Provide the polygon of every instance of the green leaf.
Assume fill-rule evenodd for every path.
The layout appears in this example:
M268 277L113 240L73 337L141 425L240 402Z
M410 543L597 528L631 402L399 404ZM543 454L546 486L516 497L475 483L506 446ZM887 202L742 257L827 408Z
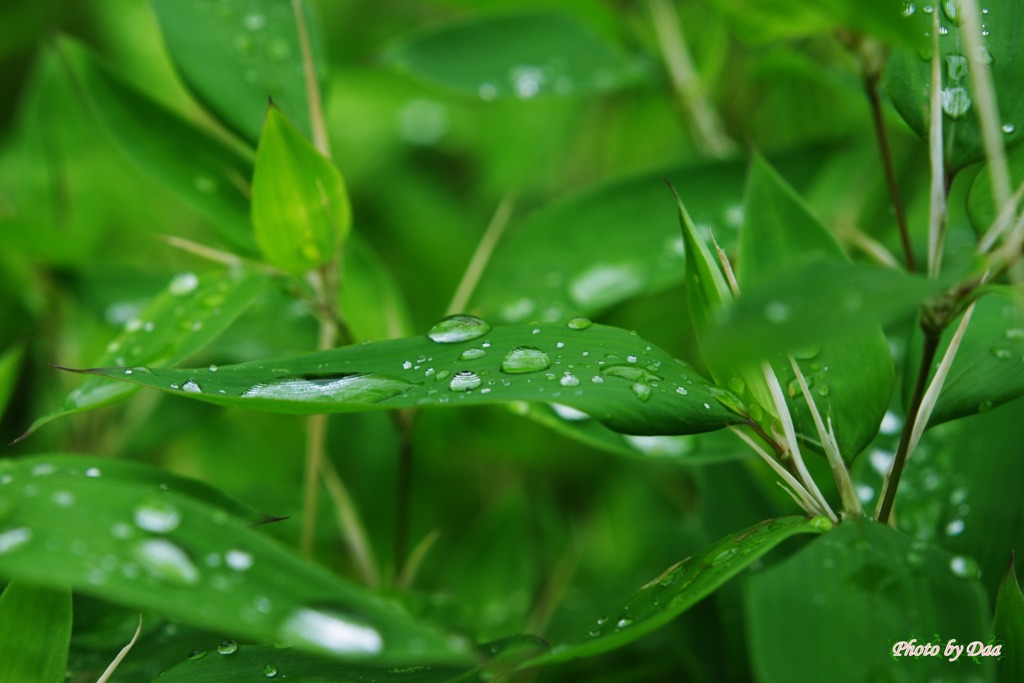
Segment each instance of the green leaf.
M787 538L804 533L821 533L831 525L825 518L786 517L766 521L718 541L704 550L674 565L644 586L619 611L607 613L599 619L589 634L573 644L557 645L525 665L531 666L554 663L610 651L633 641L664 625L713 592Z
M70 39L61 39L57 47L68 63L89 105L106 131L122 153L142 170L208 217L220 236L233 246L249 253L255 251L249 220L248 182L251 175L251 163L220 139L204 131L135 89L99 60L82 45Z
M682 281L685 249L679 231L678 211L663 178L679 189L702 238L712 230L724 249L735 243L741 209L738 199L742 186L744 167L738 162L720 162L614 180L549 205L531 215L501 241L473 296L473 309L506 323L534 320L555 321L574 314L591 315L639 294L662 289Z
M414 621L398 607L303 560L244 521L185 492L119 476L104 476L109 461L81 458L82 466L100 469L100 477L62 470L39 458L8 462L0 479L0 576L31 579L48 586L70 585L74 590L141 610L152 610L187 624L265 642L287 642L305 650L381 664L458 663L467 660L465 644Z
M906 5L896 2L858 2L854 0L827 0L811 3L793 0L716 0L716 4L729 16L741 37L747 41L758 44L774 43L781 40L801 38L817 34L834 32L839 27L874 36L888 42L919 48L924 43L919 21L909 21L904 18Z
M379 254L357 233L352 233L342 253L344 280L338 294L346 322L358 340L372 339L376 340L393 338L408 335L413 330L404 294Z
M1024 394L1024 307L1021 303L1024 292L1023 288L996 285L978 299L972 317L945 382L929 423L933 425L991 409ZM939 358L945 352L959 322L959 318L944 331L939 348ZM916 352L920 344L913 343Z
M268 680L305 681L323 683L442 683L464 678L469 669L453 667L415 666L399 668L377 668L344 664L303 652L264 645L242 645L228 655L221 655L215 650L208 652L201 650L192 653L187 659L160 676L159 683L264 683Z
M970 188L967 200L968 215L972 225L979 235L983 235L991 228L997 217L997 212L994 208L991 173L986 163L975 178ZM1024 181L1024 147L1018 146L1008 153L1008 161L1012 184L1015 189Z
M609 42L566 14L545 11L477 17L464 21L429 28L410 35L391 46L382 57L391 67L424 81L491 100L500 97L516 97L524 99L546 95L564 95L616 89L636 82L646 74L643 67Z
M850 461L872 440L889 403L895 375L891 354L879 322L861 317L856 327L844 323L842 331L829 328L832 317L857 317L864 305L856 289L840 308L825 308L819 297L836 297L835 288L850 287L851 281L842 271L850 266L835 237L813 214L808 206L765 160L756 154L750 168L746 191L743 228L740 235L737 272L741 293L737 304L726 312L724 326L710 338L711 358L753 360L779 352L791 353L800 359L801 371L813 386L815 402L824 420L831 418L841 453ZM789 387L790 405L799 432L817 436L812 416L789 362L781 361L773 364L781 382ZM754 328L732 342L746 347L746 353L731 353L720 345L725 335L735 334L737 322L745 320ZM764 390L753 385L762 405L770 405L763 396ZM773 342L789 333L785 343L775 347ZM766 336L764 318L769 329Z
M174 364L184 361L215 339L263 292L266 282L265 277L246 270L233 270L225 273L199 276L190 272L179 273L171 281L166 290L157 295L140 315L129 322L122 333L112 340L96 364ZM68 394L59 408L35 421L21 438L25 438L43 425L57 418L111 404L134 393L133 387L115 384L90 378Z
M0 681L11 683L30 681L37 683L64 683L65 669L72 627L72 604L70 590L38 587L25 580L17 579L10 582L0 597L0 669Z
M718 429L738 419L714 398L728 393L712 387L689 366L625 330L603 326L543 324L489 328L482 320L457 315L434 326L429 337L415 337L354 346L286 358L221 367L217 369L99 368L87 372L221 405L299 414L350 412L418 406L469 405L521 401L563 404L584 412L613 429L634 434L689 434Z
M321 154L295 130L280 110L271 105L268 110L259 144L252 185L252 220L257 242L268 262L289 272L300 273L320 266L330 261L349 232L351 225L351 208L342 176L332 162Z
M1024 656L1021 651L1024 646L1024 599L1015 572L1013 554L1002 580L996 600L995 613L994 636L1001 645L1001 657L998 666L1001 681L1018 681L1024 679Z
M24 346L20 344L10 346L0 354L0 417L3 416L15 388L24 354Z
M310 118L297 25L291 2L287 0L245 0L235 3L211 3L204 0L150 0L168 51L187 86L223 123L248 141L255 143L260 134L268 99L272 100L288 114L304 134L308 135ZM323 64L318 27L309 10L309 3L302 3L306 7L305 22L309 33L314 64Z
M817 539L787 560L751 577L747 585L746 610L755 680L765 683L784 681L791 683L830 681L855 683L895 680L988 680L989 664L983 660L977 665L962 654L958 667L942 656L894 657L893 648L898 642L916 639L918 645L940 642L940 652L952 638L962 645L986 639L989 633L987 600L977 578L963 576L970 560L952 556L883 525L864 520L846 520L827 536Z
M1014 0L987 0L982 4L986 12L980 17L985 43L978 54L966 54L958 14L963 8L954 0L934 3L940 21L939 54L942 70L942 90L944 154L947 165L954 171L984 158L984 147L977 117L973 81L969 73L969 59L989 62L1006 146L1016 145L1023 139L1021 131L1024 126L1024 90L1020 87L1024 76L1024 53L1019 48L1024 40L1024 6ZM885 72L885 81L894 106L903 118L923 139L927 139L929 126L930 70L931 48L926 52L905 48L892 51ZM922 30L931 32L931 14Z

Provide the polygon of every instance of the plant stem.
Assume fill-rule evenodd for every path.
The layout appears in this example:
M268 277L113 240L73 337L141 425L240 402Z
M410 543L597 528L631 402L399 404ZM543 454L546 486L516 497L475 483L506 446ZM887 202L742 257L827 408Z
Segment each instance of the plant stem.
M933 12L932 42L933 55L931 61L930 99L929 152L931 171L931 187L929 209L928 252L927 274L931 278L937 277L940 271L945 239L947 219L947 210L946 199L952 179L944 172L942 111L940 99L941 91L941 75L940 54L938 41L939 31L939 11Z
M930 371L936 355L940 339L940 333L926 330L920 365L899 445L883 487L883 492L876 511L876 520L887 524L891 514L896 493L909 451L911 439L926 387Z
M884 169L890 197L899 229L908 271L915 272L916 266L908 228L905 210L895 173L890 144L884 121L882 105L878 90L878 75L865 75L865 87L872 111L872 118Z
M324 481L337 513L339 526L343 532L345 541L356 567L366 584L371 587L379 586L380 579L375 557L368 541L356 507L335 468L329 460L323 460L321 471Z
M669 73L673 87L683 111L692 126L694 142L701 151L713 157L726 157L735 150L735 144L726 136L722 122L714 108L710 104L693 63L675 8L670 0L648 0L649 7L659 48Z
M447 309L446 315L451 315L463 312L499 240L507 227L515 205L514 195L510 193L503 198L496 209L468 265Z

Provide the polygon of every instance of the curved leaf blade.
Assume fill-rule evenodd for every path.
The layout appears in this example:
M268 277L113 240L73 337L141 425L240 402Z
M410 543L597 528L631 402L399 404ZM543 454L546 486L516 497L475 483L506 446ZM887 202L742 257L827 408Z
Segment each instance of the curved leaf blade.
M70 590L38 587L20 578L9 582L0 597L0 659L0 681L34 681L38 683L63 683L72 627L72 604Z
M210 3L203 0L152 0L152 6L171 57L187 86L226 126L253 144L259 137L268 100L272 100L287 113L305 135L309 136L309 113L297 24L290 0L246 0L236 3ZM314 63L323 64L317 25L307 8L305 20L310 36Z
M804 533L824 533L831 525L825 518L785 517L765 521L721 540L699 553L674 565L640 589L619 612L608 612L609 617L600 619L589 634L575 643L555 646L545 653L527 662L524 666L544 665L607 652L629 643L664 625L709 595L787 538Z
M729 394L714 387L687 365L625 330L598 325L576 330L567 325L541 324L495 327L470 340L442 344L425 336L378 342L292 357L210 369L98 368L86 372L220 405L298 414L363 411L421 406L461 406L518 401L563 404L584 412L616 431L637 434L692 434L721 428L738 419L715 398ZM502 366L519 365L508 372Z
M84 476L33 459L9 463L0 477L0 576L31 579L48 586L65 586L126 606L158 612L184 623L265 642L282 642L335 657L385 664L459 663L468 659L466 644L423 625L368 590L349 583L304 560L239 519L181 491L165 490L151 483L114 477ZM102 471L107 461L97 460L90 463Z
M224 273L199 276L188 271L175 276L164 291L157 295L140 315L129 322L122 333L112 341L97 362L118 364L139 363L180 363L214 340L258 298L266 285L265 277L250 271L238 269ZM57 418L112 404L135 392L132 386L114 384L90 378L68 394L60 407L35 421L21 438L25 438L42 426Z
M1003 658L999 663L1000 679L1008 681L1019 680L1024 676L1024 657L1021 653L1021 649L1024 644L1024 596L1017 581L1013 555L1002 580L996 599L994 626L994 636L1001 645Z
M393 45L383 56L385 62L393 68L424 81L491 100L500 97L516 97L524 99L547 95L566 95L615 89L637 82L645 73L639 63L568 15L555 12L524 13L480 17L428 29L409 36Z

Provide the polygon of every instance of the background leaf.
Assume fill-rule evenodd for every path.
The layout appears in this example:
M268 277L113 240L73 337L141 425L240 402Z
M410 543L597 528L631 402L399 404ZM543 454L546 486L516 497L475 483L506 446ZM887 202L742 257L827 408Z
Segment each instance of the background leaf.
M524 12L517 14L480 16L461 22L429 28L413 34L394 44L384 55L385 62L394 68L423 80L491 100L500 97L530 98L543 95L563 95L619 88L636 82L644 74L640 64L569 15L555 12Z
M992 181L989 167L986 163L982 168L971 185L968 196L967 203L968 216L976 232L980 235L984 235L996 220L998 212L993 208ZM1015 190L1024 179L1024 147L1017 146L1008 153L1008 161L1012 185Z
M287 0L245 0L235 3L210 3L203 0L152 0L151 4L159 23L167 49L187 86L226 126L251 143L258 139L269 99L286 112L297 127L309 138L309 113L297 27L291 1ZM318 24L307 8L305 19L310 38L314 64L323 64Z
M190 495L135 478L103 477L104 460L82 460L83 465L98 468L100 476L60 470L43 457L7 464L0 482L0 575L32 579L48 586L70 585L76 590L144 610L153 610L186 623L268 642L289 642L301 648L338 657L393 664L457 662L466 659L465 645L412 620L393 604L298 558L295 554L230 514Z
M995 607L994 635L997 641L1002 643L1002 657L998 664L1000 681L1009 681L1020 680L1024 674L1024 658L1021 654L1021 649L1024 644L1024 598L1016 578L1013 556L1002 579Z
M348 347L287 358L208 369L100 368L88 372L222 405L300 414L361 411L418 406L476 404L515 401L558 402L584 412L615 430L635 434L687 434L718 429L738 419L715 399L728 393L712 387L690 367L626 331L610 327L544 324L487 328L485 323L446 319L431 331L435 338L416 337ZM451 334L447 343L433 340ZM447 324L448 332L435 332ZM473 331L466 338L467 323Z
M39 587L18 578L9 582L0 597L0 659L0 682L33 681L39 683L62 683L65 679L65 667L72 626L72 607L70 590ZM0 549L3 547L4 536L0 536Z
M746 602L752 659L757 680L766 683L828 680L855 683L880 680L927 680L934 675L958 681L989 679L991 662L963 662L957 667L943 657L893 658L893 645L916 637L918 644L930 643L937 637L943 645L954 637L961 644L986 640L989 633L987 600L976 578L964 575L967 559L948 555L886 526L863 520L846 520L831 533L817 539L790 558L749 578Z
M934 7L940 21L939 54L942 70L943 132L946 163L955 171L981 159L984 155L980 130L973 102L974 84L968 73L968 59L989 62L1006 146L1018 144L1022 139L1021 130L1024 126L1024 54L1018 49L1024 38L1024 6L1014 0L988 0L978 5L985 8L979 22L982 26L984 49L975 55L967 54L956 14L960 9L960 4L952 0L922 6L919 13L927 7ZM885 72L885 82L894 106L906 122L922 139L927 139L930 84L930 48L925 52L905 48L892 51ZM931 32L931 13L922 30Z

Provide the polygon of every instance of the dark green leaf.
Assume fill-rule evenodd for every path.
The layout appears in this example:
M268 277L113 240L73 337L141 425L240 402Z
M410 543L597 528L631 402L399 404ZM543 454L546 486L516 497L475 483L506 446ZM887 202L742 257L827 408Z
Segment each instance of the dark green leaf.
M252 252L255 248L249 222L248 184L251 176L251 163L220 139L206 132L139 92L93 56L86 48L68 38L58 44L61 52L72 65L73 73L89 104L103 126L123 154L144 171L208 217L220 236L234 247Z
M0 597L0 679L5 683L17 683L31 681L35 683L63 683L65 679L65 668L72 627L72 606L70 590L38 587L25 580L17 579L10 582ZM3 553L3 535L0 535L0 553Z
M995 286L979 299L932 415L929 424L934 425L950 420L984 411L1024 394L1024 307L1021 302L1024 290L1005 286ZM959 322L958 318L944 333L939 349L940 358L951 339Z
M998 665L1000 681L1018 681L1024 679L1024 613L1024 598L1016 577L1013 555L1002 580L996 601L995 614L994 635L1001 648L1002 657Z
M295 130L280 110L271 105L268 109L260 138L252 184L252 221L257 242L268 262L286 271L300 273L323 265L331 260L351 229L351 208L343 179L336 167Z
M714 397L728 394L712 387L690 367L624 330L603 326L542 324L490 328L478 319L461 316L438 323L428 337L415 337L354 346L288 358L209 369L101 368L89 372L221 405L299 414L362 411L416 406L465 405L518 401L561 403L586 413L615 430L635 434L689 434L718 429L737 419Z
M14 345L0 353L0 417L2 417L7 407L9 400L13 393L18 377L24 352L24 346L20 345Z
M914 639L921 645L938 642L942 651L951 638L963 645L989 638L988 610L984 593L976 578L966 576L971 560L949 555L881 524L862 520L846 520L831 533L816 540L790 558L750 578L746 596L748 625L755 678L759 681L862 683L869 681L980 680L988 680L989 662L973 663L964 653L958 667L942 656L894 657L893 648L899 642Z
M578 642L556 646L526 664L531 665L548 664L601 653L623 646L664 625L710 594L784 540L800 533L821 533L832 525L824 518L785 517L766 521L718 541L701 552L674 565L644 586L618 612L610 612L598 619L592 631Z
M665 288L682 280L685 249L679 230L678 210L662 178L667 178L685 199L686 207L704 240L712 230L722 248L730 248L735 242L742 209L739 200L744 169L740 162L722 162L615 180L546 207L531 215L501 241L474 294L474 308L502 322L555 321L574 314L591 315L636 295Z
M1024 5L1014 0L988 0L978 5L985 8L979 22L982 26L984 45L977 54L967 54L958 15L962 8L956 0L944 0L934 5L940 24L939 49L942 71L942 92L944 152L946 164L955 171L984 157L984 148L975 108L973 79L969 74L969 60L985 61L990 65L1004 140L1007 145L1018 144L1023 138L1021 132L1024 125L1024 52L1019 49L1024 39ZM904 119L922 138L927 139L929 126L930 70L931 48L926 51L905 48L892 51L885 73L885 81L894 105ZM923 30L930 34L932 15L928 14Z
M636 82L645 74L643 68L619 49L568 15L552 12L538 12L481 17L430 28L407 37L391 47L383 57L392 67L425 81L478 96L486 100L502 97L530 98L549 94L560 95L615 89Z
M122 365L180 363L198 351L222 333L263 291L267 280L262 276L246 270L235 270L222 274L211 274L200 277L188 271L174 277L165 291L160 293L139 316L128 323L122 333L109 344L105 352L96 362ZM57 418L110 404L133 393L133 388L90 378L69 394L60 408L36 420L22 438L29 435L43 425Z
M0 575L34 580L49 586L69 585L76 590L141 610L152 610L188 624L266 642L289 642L300 648L338 657L388 664L454 663L466 660L466 645L416 622L394 605L307 562L240 519L185 492L138 479L104 475L105 460L82 461L100 469L100 476L60 470L42 457L8 463L0 479Z
M269 99L284 110L295 124L308 136L310 119L297 24L290 0L245 0L235 3L211 3L204 0L151 0L166 46L186 85L223 123L253 144L258 139ZM318 26L307 8L305 18L315 64L322 64Z

